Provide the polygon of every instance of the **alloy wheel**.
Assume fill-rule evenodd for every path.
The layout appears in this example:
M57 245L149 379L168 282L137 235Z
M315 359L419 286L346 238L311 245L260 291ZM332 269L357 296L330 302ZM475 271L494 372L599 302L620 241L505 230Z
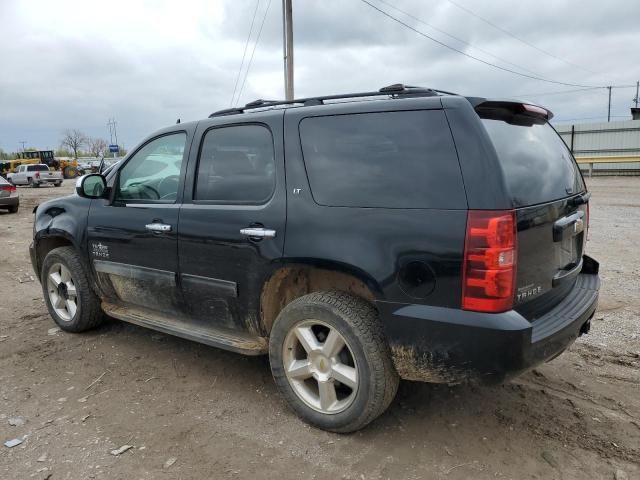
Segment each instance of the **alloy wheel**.
M70 272L68 268L61 263L55 263L49 269L47 276L47 289L51 306L62 321L69 322L73 319L77 311L78 305L78 297L76 287Z
M359 373L352 350L345 339L336 328L318 320L305 320L295 325L285 339L283 347L283 359L286 376L292 389L303 402L316 411L326 414L337 414L348 408L354 400L358 389Z

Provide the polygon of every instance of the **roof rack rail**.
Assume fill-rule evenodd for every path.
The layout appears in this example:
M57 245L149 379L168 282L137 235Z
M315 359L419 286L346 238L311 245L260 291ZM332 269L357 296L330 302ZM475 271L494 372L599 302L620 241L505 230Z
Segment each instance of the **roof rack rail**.
M304 98L294 99L289 101L285 100L267 100L259 99L248 103L243 107L230 108L217 111L209 115L209 118L228 115L243 113L247 110L279 106L290 106L298 104L304 106L323 105L325 101L380 96L390 96L393 98L399 98L443 95L458 95L454 93L441 90L413 86L409 86L402 84L394 84L382 88L377 91L346 94L330 95Z

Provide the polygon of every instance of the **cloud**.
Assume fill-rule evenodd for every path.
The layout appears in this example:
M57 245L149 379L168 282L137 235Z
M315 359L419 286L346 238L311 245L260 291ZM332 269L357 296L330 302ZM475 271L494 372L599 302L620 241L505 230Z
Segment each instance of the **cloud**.
M107 137L107 118L116 117L120 142L129 148L156 129L174 123L177 118L194 121L229 105L256 0L113 1L100 3L77 0L45 1L2 0L0 10L0 149L15 150L20 140L39 148L57 148L63 128L78 128L90 135ZM369 1L414 27L469 54L512 69L495 56L549 79L588 85L633 84L640 76L638 57L640 4L621 0L576 2L547 0L514 3L507 0L478 3L462 0L455 1L535 46L571 63L549 56L492 27L446 0L385 0L436 27L438 31L404 15L377 0ZM501 97L552 92L572 89L502 72L441 47L380 14L359 0L294 1L296 96L371 90L396 82L429 86L476 96ZM240 101L244 103L257 98L279 98L283 97L281 1L273 0ZM603 89L560 95L524 95L554 110L557 119L606 116L607 90ZM627 115L634 89L614 89L612 114ZM261 0L249 54L269 0ZM480 48L483 52L444 35L442 30Z

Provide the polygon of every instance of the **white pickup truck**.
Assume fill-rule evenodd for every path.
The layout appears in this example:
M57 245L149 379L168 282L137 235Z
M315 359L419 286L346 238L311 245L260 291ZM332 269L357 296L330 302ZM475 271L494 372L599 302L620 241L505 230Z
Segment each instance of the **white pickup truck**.
M7 175L7 180L8 180L15 185L28 185L32 187L40 187L41 185L52 184L59 188L63 181L63 174L59 171L50 171L46 164L32 164L30 165L22 165L18 167L15 173L11 173Z

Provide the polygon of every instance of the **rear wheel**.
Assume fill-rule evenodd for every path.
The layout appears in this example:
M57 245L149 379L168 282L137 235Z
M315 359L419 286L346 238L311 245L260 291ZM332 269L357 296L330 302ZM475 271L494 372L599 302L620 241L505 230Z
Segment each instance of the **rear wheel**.
M274 323L270 340L270 360L272 372L278 388L295 412L307 422L325 430L344 433L361 429L384 412L394 398L399 383L375 308L366 301L343 292L328 291L309 294L295 300L284 308Z
M99 299L90 287L89 282L83 267L77 255L72 247L59 247L48 253L44 260L41 275L41 282L46 304L52 318L63 330L71 332L82 332L98 326L103 320Z
M53 185L56 187L60 187L62 184L62 182L57 182Z
M8 208L9 213L17 213L19 208L19 204L17 205L15 205Z

